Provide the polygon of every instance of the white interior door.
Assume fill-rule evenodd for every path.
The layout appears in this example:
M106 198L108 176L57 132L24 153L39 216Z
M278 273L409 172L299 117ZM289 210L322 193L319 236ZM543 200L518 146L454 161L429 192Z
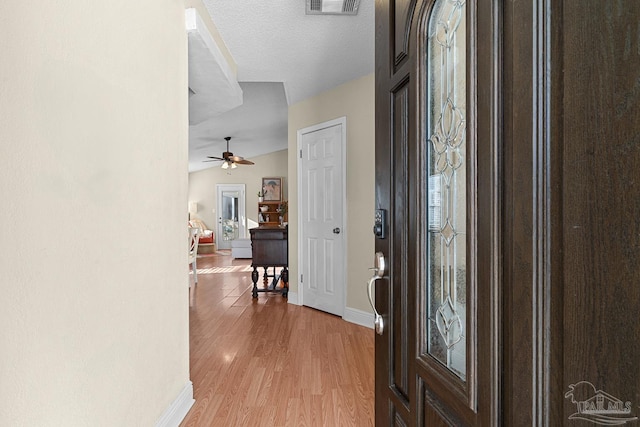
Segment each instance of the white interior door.
M218 222L216 238L216 242L218 249L230 249L232 240L245 237L246 233L245 200L245 184L217 184L217 206Z
M300 289L302 304L337 315L343 316L345 293L345 263L344 200L345 150L346 120L343 118L298 131L298 142L301 155L299 169L300 183L299 187L300 219L301 284Z

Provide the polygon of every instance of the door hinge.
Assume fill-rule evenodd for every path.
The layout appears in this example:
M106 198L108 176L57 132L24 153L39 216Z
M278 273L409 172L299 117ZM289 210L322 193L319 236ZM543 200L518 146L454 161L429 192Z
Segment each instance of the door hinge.
M303 283L303 274L301 274L300 278L300 282Z
M300 157L302 160L302 149L300 149Z

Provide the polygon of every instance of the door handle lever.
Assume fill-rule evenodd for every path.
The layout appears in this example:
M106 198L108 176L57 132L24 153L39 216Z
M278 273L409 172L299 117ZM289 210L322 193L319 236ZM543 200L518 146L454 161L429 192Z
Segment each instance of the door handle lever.
M370 304L374 312L374 322L375 330L378 335L382 335L384 331L384 319L378 312L373 301L372 294L372 287L376 280L383 278L385 273L386 267L386 262L384 256L380 251L375 254L375 262L376 266L370 270L374 270L374 275L370 278L368 282L367 293Z

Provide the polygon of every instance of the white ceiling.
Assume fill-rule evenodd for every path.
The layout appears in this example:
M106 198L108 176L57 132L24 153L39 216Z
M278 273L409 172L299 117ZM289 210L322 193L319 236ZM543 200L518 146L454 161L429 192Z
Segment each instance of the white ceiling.
M208 156L220 157L226 149L226 142L223 137L230 136L229 149L234 155L243 157L247 159L287 148L287 122L288 114L284 91L282 83L256 83L247 82L240 83L243 93L243 105L195 125L190 125L189 146L189 171L191 172L215 166L220 167L222 162L204 162Z
M220 165L216 162L202 163L206 156L220 156L226 147L225 136L231 136L230 151L247 159L287 148L287 107L353 79L372 73L374 69L374 0L361 0L358 15L305 15L305 0L202 0L238 67L238 80L243 91L243 105L228 112L190 126L189 149L189 172Z

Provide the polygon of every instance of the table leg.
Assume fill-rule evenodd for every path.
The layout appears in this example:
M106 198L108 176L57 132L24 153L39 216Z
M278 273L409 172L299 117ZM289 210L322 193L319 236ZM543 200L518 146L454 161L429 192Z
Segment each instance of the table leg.
M256 266L253 267L252 278L253 285L252 296L253 298L257 298L258 296L257 283L259 276L259 274Z
M288 271L287 267L284 267L281 272L281 277L280 277L283 283L283 288L282 293L283 297L288 297Z

